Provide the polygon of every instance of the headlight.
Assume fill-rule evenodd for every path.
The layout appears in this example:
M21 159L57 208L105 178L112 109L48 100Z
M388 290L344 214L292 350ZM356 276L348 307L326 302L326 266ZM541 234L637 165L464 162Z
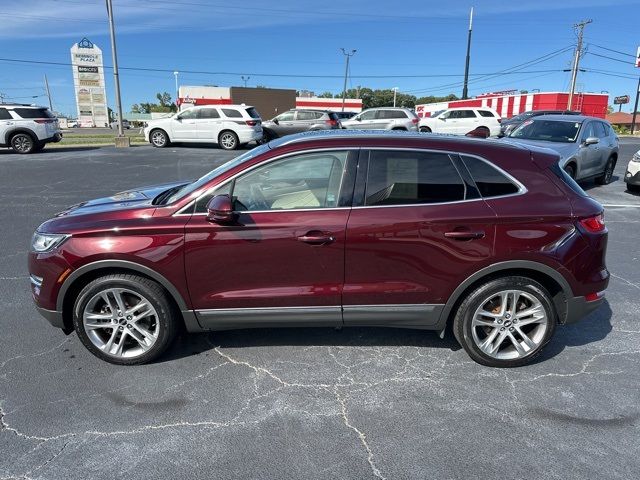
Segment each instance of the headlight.
M631 159L632 162L635 162L640 163L640 151L638 152L636 152Z
M35 232L32 238L32 242L31 247L34 252L40 253L47 252L55 248L63 243L71 235L65 234L46 234Z

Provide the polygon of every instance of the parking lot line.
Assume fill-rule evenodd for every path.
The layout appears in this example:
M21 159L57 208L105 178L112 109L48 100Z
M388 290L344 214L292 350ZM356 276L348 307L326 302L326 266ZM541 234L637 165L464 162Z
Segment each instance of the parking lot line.
M614 207L621 208L640 208L640 205L620 204L602 204L603 207L608 208Z

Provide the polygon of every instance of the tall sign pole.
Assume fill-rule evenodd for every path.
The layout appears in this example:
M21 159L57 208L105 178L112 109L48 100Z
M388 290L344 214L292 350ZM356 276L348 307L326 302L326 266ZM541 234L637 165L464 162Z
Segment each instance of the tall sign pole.
M572 69L571 86L568 99L567 110L572 110L573 98L576 86L577 79L577 75L579 68L579 64L582 53L583 35L584 27L592 22L592 20L585 20L573 26L578 32L578 38L574 58Z
M118 137L124 137L124 132L122 123L123 117L119 79L116 44L112 0L106 0L106 4L109 22L110 33L113 64L113 70L115 89L116 103L118 114L118 118L117 122L118 128ZM128 142L116 141L116 146L128 146Z
M636 89L636 94L635 105L633 111L632 123L631 128L631 134L633 134L635 130L637 112L638 108L640 92L640 78L639 76L637 91ZM640 47L638 47L635 63L636 67L640 68Z
M470 11L467 48L466 55L465 69L463 86L462 99L468 99L468 82L470 59L470 53L472 33L473 11L473 6Z
M355 48L349 52L348 52L343 48L341 48L342 52L346 57L345 73L344 80L342 99L342 112L344 112L346 95L347 80L349 68L349 63L351 55L352 57L356 52Z
M46 92L49 102L50 111L53 112L52 100L51 97L48 81L46 74L45 73L44 78Z

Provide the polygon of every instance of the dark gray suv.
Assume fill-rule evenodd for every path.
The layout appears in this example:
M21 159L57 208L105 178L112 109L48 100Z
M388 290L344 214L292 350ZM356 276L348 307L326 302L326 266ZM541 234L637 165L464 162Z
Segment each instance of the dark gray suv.
M291 134L309 131L326 130L337 129L341 128L340 121L335 113L327 110L299 109L293 109L282 113L271 120L262 122L263 134L263 142L276 138Z

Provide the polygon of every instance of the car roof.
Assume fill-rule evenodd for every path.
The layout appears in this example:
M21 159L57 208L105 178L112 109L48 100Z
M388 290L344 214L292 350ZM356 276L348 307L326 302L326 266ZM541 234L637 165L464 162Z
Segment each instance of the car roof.
M48 109L48 107L35 105L36 104L24 104L12 103L10 104L0 103L0 108L25 108L44 109Z
M603 119L595 117L583 115L563 114L560 115L554 114L550 115L540 115L535 117L531 119L532 121L547 120L561 121L578 122L582 122L586 120L596 120L603 121Z
M271 141L267 145L272 149L287 145L308 143L329 142L344 139L365 140L410 140L414 146L417 140L424 146L428 147L430 143L448 144L448 148L455 150L457 146L482 145L513 147L526 150L531 150L529 146L508 143L497 139L482 139L457 135L445 134L412 132L397 130L362 130L348 129L346 130L329 130L309 131L285 136Z
M251 105L237 104L209 104L207 105L194 105L187 108L191 109L212 108L210 107L227 108L244 108L242 109L251 108L255 108Z

